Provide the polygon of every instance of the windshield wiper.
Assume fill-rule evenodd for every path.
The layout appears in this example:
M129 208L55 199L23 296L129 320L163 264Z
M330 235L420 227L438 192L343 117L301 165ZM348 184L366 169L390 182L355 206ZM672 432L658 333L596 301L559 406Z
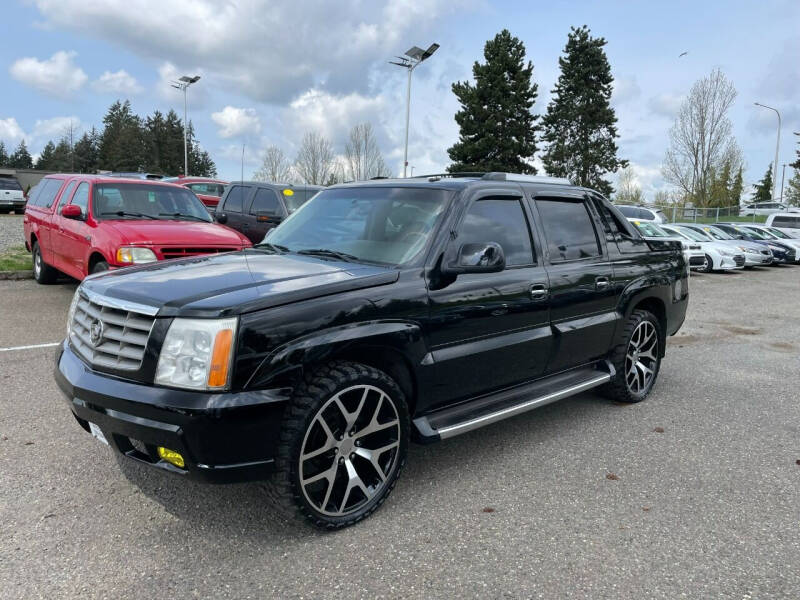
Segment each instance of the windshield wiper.
M157 220L157 217L149 214L119 210L120 211L104 212L99 214L99 216L105 216L109 215L116 216L122 216L139 217Z
M159 213L159 216L177 217L181 217L186 218L208 223L210 221L194 215L185 214L181 213Z
M262 242L254 245L253 244L253 248L265 248L273 251L282 252L289 252L289 248L285 246L266 242Z
M346 261L360 261L361 259L357 256L350 254L333 250L321 248L316 249L305 249L299 250L295 253L302 255L310 255L334 258Z

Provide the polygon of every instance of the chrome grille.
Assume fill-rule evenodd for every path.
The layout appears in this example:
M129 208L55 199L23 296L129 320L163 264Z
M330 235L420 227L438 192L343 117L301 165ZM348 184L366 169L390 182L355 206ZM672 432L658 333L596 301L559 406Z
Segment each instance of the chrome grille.
M762 255L767 255L767 256L771 255L771 251L769 250L762 250L760 251Z
M77 303L71 325L70 342L78 354L92 366L120 370L136 370L140 368L154 318L145 314L105 305L91 300L81 295ZM92 330L94 326L96 336L95 341L92 340ZM96 331L100 332L99 338Z

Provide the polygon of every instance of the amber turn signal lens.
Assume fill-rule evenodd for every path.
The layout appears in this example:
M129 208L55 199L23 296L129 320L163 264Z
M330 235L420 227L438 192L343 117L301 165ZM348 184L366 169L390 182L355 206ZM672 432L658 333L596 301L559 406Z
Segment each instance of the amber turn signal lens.
M158 447L157 450L159 457L169 463L181 468L185 468L185 463L184 459L181 454L175 451L162 447Z
M223 329L217 333L213 349L207 382L208 386L213 388L222 387L227 385L229 365L233 335L233 331L229 329Z

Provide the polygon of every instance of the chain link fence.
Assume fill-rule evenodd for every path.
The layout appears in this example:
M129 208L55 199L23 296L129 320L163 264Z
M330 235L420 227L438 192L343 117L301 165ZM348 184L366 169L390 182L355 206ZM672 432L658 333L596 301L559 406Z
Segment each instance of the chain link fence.
M762 222L766 219L766 215L746 214L750 212L740 205L724 207L697 207L673 205L669 206L660 207L660 209L667 217L672 222L687 222L710 223L724 221L743 221Z

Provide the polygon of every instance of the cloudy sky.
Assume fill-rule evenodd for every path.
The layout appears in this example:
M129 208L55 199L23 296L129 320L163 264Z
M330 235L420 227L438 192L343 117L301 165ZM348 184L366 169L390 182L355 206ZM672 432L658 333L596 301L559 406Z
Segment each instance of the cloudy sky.
M796 137L791 132L800 130L800 2L793 0L738 1L734 0L652 2L576 1L568 3L473 0L294 0L290 2L255 0L5 0L3 14L5 27L0 55L0 137L11 149L24 137L35 155L50 138L58 138L71 119L81 130L100 125L106 108L117 98L129 98L138 114L182 108L182 96L168 82L185 73L203 77L189 92L190 115L201 143L211 154L222 178L239 179L243 143L246 178L258 167L260 149L274 143L293 156L304 132L315 130L326 134L341 152L347 130L358 122L372 122L390 168L402 171L405 73L386 62L412 46L439 42L441 49L414 73L409 158L416 174L442 171L448 163L446 150L458 137L453 115L459 107L450 89L451 82L470 78L472 61L482 58L483 43L505 27L524 41L540 92L535 111L543 114L558 72L557 62L571 25L585 25L608 40L607 52L616 80L614 102L619 119L621 156L630 160L648 195L664 185L659 173L672 118L692 83L718 66L731 78L740 94L730 117L747 162L746 183L760 179L773 157L777 120L773 112L753 106L754 100L777 107L783 115L780 163L793 161Z

